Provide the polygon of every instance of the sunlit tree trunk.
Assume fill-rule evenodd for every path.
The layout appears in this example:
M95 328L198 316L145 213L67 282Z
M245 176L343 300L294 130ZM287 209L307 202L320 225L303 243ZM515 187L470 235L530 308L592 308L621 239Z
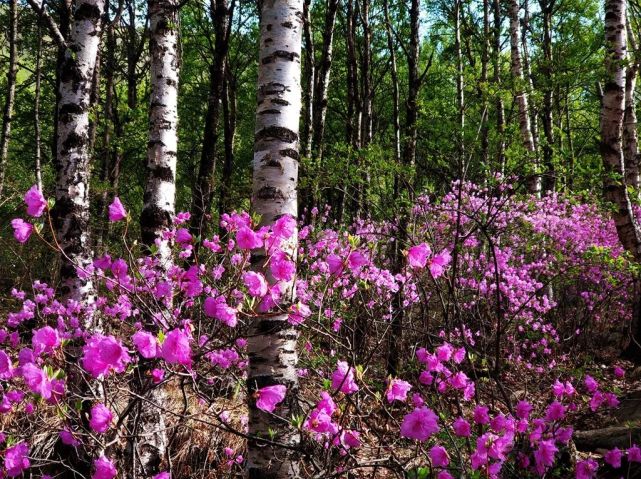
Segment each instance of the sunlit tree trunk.
M510 27L511 51L511 62L512 74L514 83L515 99L518 106L519 127L523 146L528 154L527 160L530 164L526 167L534 171L529 174L527 187L529 192L533 194L540 195L541 189L541 180L538 171L538 162L537 153L531 128L528 99L523 72L520 48L521 44L521 38L519 20L519 0L511 0L509 5Z
M60 71L59 101L57 111L57 151L55 166L57 174L56 185L56 203L52 213L57 235L57 240L63 252L62 257L60 275L63 296L85 302L94 294L91 280L77 273L78 268L83 270L89 266L92 257L89 230L89 179L90 175L89 122L90 98L100 38L100 21L104 11L104 0L80 0L74 5L73 18L69 40L69 47L64 53Z
M162 231L172 226L175 213L175 187L177 156L177 129L178 117L177 104L179 73L178 40L178 14L179 2L175 0L149 0L150 33L149 46L151 87L149 117L149 137L147 155L147 181L145 189L143 210L140 219L142 242L149 247L155 244L157 248L156 256L162 268L168 269L172 262L170 241L162 238ZM132 433L133 444L129 445L135 476L148 477L157 474L166 452L167 444L163 408L167 401L165 389L152 386L147 370L150 366L143 362L136 370L134 386L146 399L138 402L133 423L137 426ZM150 319L147 326L153 330L156 326L154 321Z
M301 106L301 51L303 11L303 0L269 0L262 3L257 105L254 150L252 207L261 217L260 225L269 225L283 215L297 216L297 189L299 149L299 125ZM300 432L290 423L297 408L298 383L296 367L298 330L287 322L288 314L273 312L255 317L252 321L248 337L249 364L247 381L249 414L249 431L247 469L249 479L270 479L299 477L299 468L295 451L266 443L259 439L270 437L272 441L294 448L300 443ZM279 384L287 388L286 397L271 414L256 408L254 393L262 387ZM257 269L266 273L271 283L275 280L268 274L267 259L264 251L253 254L252 263ZM295 295L293 284L289 282L283 295L284 302L281 306L285 311ZM295 259L297 248L295 235L284 249Z
M481 55L481 71L479 84L477 88L479 97L482 101L481 122L481 152L480 157L482 166L488 178L491 173L491 169L489 163L489 149L488 94L488 70L490 46L489 0L483 0L483 45Z
M17 48L17 37L18 25L17 0L10 0L9 7L9 21L8 30L9 52L9 59L3 116L2 129L0 132L0 197L2 197L6 173L8 150L11 133L16 86L18 53Z

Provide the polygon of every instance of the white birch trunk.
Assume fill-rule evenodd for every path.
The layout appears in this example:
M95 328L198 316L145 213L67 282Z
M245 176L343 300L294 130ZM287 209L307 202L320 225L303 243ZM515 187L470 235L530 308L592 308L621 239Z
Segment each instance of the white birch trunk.
M528 160L531 164L531 168L535 171L528 177L528 192L541 196L541 179L538 170L539 166L539 162L531 127L528 99L523 72L520 49L521 39L519 20L519 0L511 0L509 5L510 27L511 53L511 66L513 78L515 85L515 99L518 106L519 125L523 146L528 154Z
M640 171L639 172L640 161L637 126L637 120L635 96L636 84L639 66L637 47L633 32L628 21L627 28L628 40L630 47L630 61L626 72L625 95L625 104L623 138L625 177L626 184L632 187L637 194L641 184Z
M261 225L269 225L283 215L297 216L297 186L299 159L299 122L301 107L301 46L303 10L303 0L269 0L262 3L260 50L253 173L253 208L261 217ZM296 448L300 440L300 434L291 424L291 419L297 408L298 383L296 369L298 331L287 322L287 314L272 313L254 318L248 337L249 367L247 382L249 410L249 433L252 437L248 442L247 472L250 479L299 478L299 470L295 450L261 442L260 438L268 438L270 430L276 432L272 441ZM285 400L278 405L273 414L259 410L252 395L257 389L274 384L284 385L287 389ZM252 263L261 271L266 269L264 252L253 255ZM283 298L289 298L281 306L285 311L295 294L292 283ZM286 249L295 258L297 241L295 236Z
M53 214L58 242L63 252L60 272L63 296L83 302L91 301L93 293L93 283L77 274L77 268L84 269L90 264L92 255L90 248L89 221L90 212L89 195L90 160L89 155L89 115L92 84L100 40L100 20L104 10L104 0L79 0L75 5L69 43L61 69L58 110L56 170L56 203Z
M177 107L179 72L178 41L178 14L179 2L175 0L148 0L150 22L150 64L151 88L149 118L149 138L147 154L147 182L144 197L144 204L140 220L142 241L148 246L157 245L157 257L163 269L168 269L172 262L171 243L161 238L162 231L172 226L175 213L175 183L177 159L177 134L178 112ZM161 387L151 386L146 371L150 365L143 362L139 367L137 380L135 386L144 392L147 400L139 402L134 421L136 427L133 444L130 444L134 477L151 477L160 472L160 467L166 455L167 443L163 410L167 402L166 391Z
M641 257L641 232L632 212L630 201L624 180L625 172L622 138L625 103L626 61L627 56L626 33L626 0L605 0L605 29L606 51L605 63L607 78L604 86L601 116L601 149L605 170L605 198L617 206L613 211L613 217L620 240L625 248L634 254L637 259Z

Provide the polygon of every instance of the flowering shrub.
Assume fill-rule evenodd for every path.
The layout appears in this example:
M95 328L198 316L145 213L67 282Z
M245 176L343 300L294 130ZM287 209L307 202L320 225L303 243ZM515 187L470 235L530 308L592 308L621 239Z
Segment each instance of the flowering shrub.
M30 291L12 290L13 310L3 318L0 340L3 471L8 477L49 472L50 451L37 441L47 436L93 458L93 479L117 477L126 438L127 415L140 397L131 384L140 370L146 389L163 388L184 403L166 406L167 422L177 429L197 421L220 434L245 436L247 423L245 401L270 414L287 396L285 385L264 386L245 399L247 327L256 315L285 308L289 323L301 329L300 394L301 413L293 421L303 434L303 447L316 458L309 467L338 473L358 468L383 468L424 477L512 477L538 477L572 468L568 458L574 420L589 411L607 411L619 403L608 383L571 369L586 335L607 337L629 321L630 267L610 221L596 208L553 195L539 200L513 197L505 185L494 191L454 182L452 192L435 204L422 197L414 208L401 265L393 252L397 225L359 221L347 231L330 228L327 212L313 215L309 224L298 225L292 217L283 217L270 227L261 227L245 212L223 215L220 222L225 235L197 240L183 226L189 215L177 214L174 227L161 238L172 243L177 260L169 265L129 247L127 259L102 254L77 275L92 278L98 294L90 301L61 300L51 286L35 280ZM24 196L31 222L17 217L12 223L16 241L26 243L35 232L46 241L48 232L39 218L47 214L47 200L33 188ZM534 402L525 392L506 391L505 383L526 372L546 373L537 384L546 390ZM242 453L220 442L218 473L243 467ZM622 459L641 463L641 450L634 444L627 451L611 450L600 461L619 469ZM272 281L251 268L251 251L264 247ZM590 457L575 464L576 478L595 477L600 463ZM385 360L393 348L403 352L402 366L393 377L385 372ZM128 222L127 210L117 198L109 208L110 221ZM297 294L293 305L284 296L284 283L294 280ZM405 314L395 337L389 333L401 307ZM298 237L297 256L285 246ZM73 420L76 404L85 420ZM620 379L626 372L619 368L613 374ZM167 479L169 471L155 477Z

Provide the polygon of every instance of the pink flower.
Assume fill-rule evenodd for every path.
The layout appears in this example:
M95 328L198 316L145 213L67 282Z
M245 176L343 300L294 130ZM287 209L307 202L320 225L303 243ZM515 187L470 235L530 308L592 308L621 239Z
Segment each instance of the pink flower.
M598 386L598 382L592 377L590 375L586 375L585 380L584 378L584 383L588 392L593 393L597 390Z
M11 221L11 225L14 230L14 237L18 242L23 244L27 242L29 238L33 231L33 225L25 221L20 218L16 218Z
M447 250L443 250L442 252L436 255L432 259L430 263L429 269L431 274L435 279L443 275L446 267L451 260L451 255Z
M0 350L0 379L10 379L13 375L13 366L11 361L8 355L2 350Z
M578 462L576 466L576 479L593 479L596 475L598 468L598 463L592 459L589 459Z
M263 242L259 236L251 229L243 225L236 234L236 242L237 246L241 249L245 249L249 250L259 248L263 245Z
M275 279L279 281L290 281L294 276L296 272L296 267L294 262L288 259L287 255L281 252L278 252L271 257L270 264L270 272Z
M150 359L156 357L158 353L158 345L156 337L152 334L146 331L138 331L132 336L132 340L137 350L141 355L144 358Z
M452 425L455 434L460 437L469 437L471 434L471 427L468 421L461 417L458 417Z
M49 326L45 326L45 327L35 330L32 339L32 343L35 354L40 354L43 352L50 353L61 344L61 342L58 331Z
M617 365L614 369L614 373L615 377L619 378L623 378L625 375L625 370L622 368L618 366Z
M418 245L410 247L407 254L408 263L411 268L420 269L424 268L426 266L428 257L431 253L431 248L425 243L423 243Z
M127 217L127 212L124 207L119 197L115 196L112 203L108 206L108 214L110 222L115 222L123 220Z
M187 366L191 366L191 349L188 335L180 329L174 329L167 333L167 334L161 348L161 357L170 364L181 364Z
M105 433L109 428L113 419L112 412L104 404L100 403L95 405L91 409L91 415L89 423L93 431L99 433Z
M445 471L441 471L437 474L436 479L454 479L454 478L449 472Z
M100 376L108 376L111 371L122 373L131 359L126 349L112 336L103 336L100 334L95 334L83 348L83 355L81 359L82 367L96 378Z
M9 477L17 477L22 475L24 470L28 469L30 466L30 462L28 458L29 450L28 444L24 442L21 442L7 449L4 454L4 468Z
M41 192L36 185L34 185L25 193L24 200L27 206L27 214L34 217L40 217L44 211L47 205L47 202Z
M165 371L161 369L156 368L151 371L152 381L153 379L154 384L159 384L164 378Z
M640 448L635 444L633 444L627 451L627 457L629 462L632 462L641 463L641 448Z
M489 413L488 415L489 410L486 406L478 405L475 409L473 414L474 422L481 425L487 424L490 422Z
M275 236L285 240L291 238L294 234L296 230L296 220L292 216L288 215L284 215L277 220L272 226L272 230Z
M347 262L349 267L352 272L357 271L367 264L367 258L359 251L355 251L350 253L348 257Z
M262 274L257 272L249 271L243 274L242 278L244 283L248 290L250 295L254 297L262 297L266 295L268 291L268 286L267 282Z
M400 431L402 436L412 439L423 441L427 440L431 435L439 431L438 419L435 413L430 409L424 406L416 409L404 417Z
M340 391L345 394L350 394L359 390L359 388L354 379L354 372L353 368L349 366L347 362L343 361L338 361L336 370L332 374L332 388Z
M606 452L604 456L604 461L611 466L616 469L621 468L622 451L617 448L611 450Z
M550 467L554 464L555 453L559 450L555 445L553 440L544 440L540 442L538 447L534 454L536 465L537 472L541 475Z
M273 385L264 387L256 391L254 395L256 399L256 406L257 408L267 412L272 413L278 404L284 400L287 390L287 388L283 385Z
M103 455L96 459L95 459L93 463L94 467L94 472L91 477L91 479L112 479L116 477L117 473L115 466L112 461L107 458Z
M546 421L551 422L560 420L565 417L565 408L559 401L555 401L551 404L550 404L546 411L546 415L545 417Z
M73 447L77 447L80 443L73 434L72 432L67 429L62 429L59 433L60 438L63 444L68 445Z
M392 379L389 383L386 392L386 397L388 402L391 403L396 400L401 401L406 401L408 393L412 387L409 383L403 380L397 379Z
M26 384L32 392L38 394L45 399L51 398L52 392L52 384L46 372L32 363L27 363L21 367L21 372Z
M449 457L447 452L445 448L439 445L435 445L430 449L429 454L430 458L433 467L446 467L449 463Z
M519 401L517 405L516 406L516 416L520 419L527 419L532 411L533 407L532 406L529 402L525 401Z
M152 479L171 479L171 476L169 472L164 471L154 476L153 477Z
M186 244L191 242L192 240L192 236L186 228L180 228L176 230L176 241L180 244Z
M235 327L237 323L237 310L227 305L225 298L221 296L217 297L218 298L209 297L204 300L203 307L204 311L207 316L215 318L230 327Z

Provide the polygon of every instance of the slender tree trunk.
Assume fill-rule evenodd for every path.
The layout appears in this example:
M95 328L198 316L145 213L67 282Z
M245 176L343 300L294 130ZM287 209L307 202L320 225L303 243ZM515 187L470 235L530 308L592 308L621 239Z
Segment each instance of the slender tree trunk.
M229 64L226 73L226 77L223 86L223 104L224 132L224 144L225 152L223 168L221 180L221 190L219 204L219 218L224 213L230 211L230 193L234 160L234 142L236 127L236 90L235 83L232 76L229 71Z
M420 87L420 79L418 70L419 54L420 0L412 0L410 11L410 44L407 53L408 75L408 94L406 106L406 139L402 156L404 169L400 186L406 190L408 199L412 202L414 198L413 189L416 181L415 162L416 151L418 107L417 100ZM405 308L403 304L404 291L401 286L393 297L393 316L388 339L387 372L394 377L398 374L401 364L401 347L405 317ZM402 272L404 260L403 252L409 237L408 232L410 208L402 208L398 218L398 230L394 244L392 261L394 273L398 274Z
M357 17L354 5L354 0L347 0L346 32L347 40L347 121L346 125L347 143L355 149L359 149L361 145L360 129L361 119L361 106L359 90L358 72L358 68L356 48L356 21Z
M91 156L93 156L94 152L97 129L99 122L99 116L95 106L100 102L100 88L101 78L102 56L99 49L93 75L91 92L90 97L90 110L88 151Z
M42 48L41 27L39 21L37 31L37 43L35 71L34 111L34 171L36 184L41 192L43 188L42 177L41 140L40 110L41 90L41 64Z
M141 234L144 245L157 245L157 258L163 268L168 269L172 262L171 243L161 237L162 231L172 226L175 213L175 187L177 156L177 125L178 119L177 102L179 78L178 35L178 0L148 0L148 9L150 20L150 32L149 47L151 87L149 118L149 138L147 154L147 181L145 189L143 210L140 218ZM157 474L166 452L167 442L164 419L161 409L167 401L165 389L152 386L146 371L151 366L144 364L137 368L135 381L138 390L148 400L138 402L134 422L137 426L132 433L134 443L129 445L131 455L134 459L133 471L137 477L148 477ZM154 322L149 320L149 329L156 327Z
M460 174L463 170L465 161L465 149L464 138L465 124L464 73L463 58L461 46L461 23L462 9L461 0L455 0L454 9L455 42L456 60L457 69L456 88L458 119L457 152Z
M489 164L489 133L488 108L489 108L487 96L488 70L490 46L490 39L489 0L483 0L483 44L481 60L481 71L478 89L478 94L482 101L481 126L481 152L480 156L482 166L488 179L491 173L491 168Z
M504 174L505 166L505 144L504 133L505 129L504 108L503 100L501 94L501 66L500 62L501 46L501 13L500 0L494 0L493 5L494 41L493 58L493 82L497 91L496 106L497 139L497 150L496 155L498 170Z
M303 10L303 0L271 0L262 5L258 91L253 168L253 208L261 217L261 225L269 225L283 215L290 215L297 219L297 188L299 149L299 125L301 105L301 54ZM296 367L298 330L288 323L288 303L294 300L295 290L290 282L283 296L285 303L278 308L286 313L273 312L255 317L250 326L248 345L249 364L247 381L249 409L249 431L247 469L249 479L274 479L300 477L296 451L264 443L260 438L271 437L273 441L295 448L300 442L300 433L291 423L292 417L297 411L298 384ZM279 384L287 388L286 397L271 414L257 408L253 394L262 387ZM264 251L254 254L252 261L257 269L266 273L270 283L275 281L268 273L267 259ZM296 234L284 249L295 259L297 244Z
M312 154L314 111L314 104L315 102L314 93L316 73L315 58L315 50L311 14L312 0L304 0L304 43L305 41L304 56L305 86L303 94L304 103L303 110L303 130L301 135L303 143L303 156L310 158Z
M359 15L361 21L363 32L363 43L361 51L361 95L362 103L361 142L363 147L367 147L372 139L372 104L373 100L372 81L372 52L371 48L372 34L370 22L370 0L362 0Z
M138 38L135 0L127 0L128 23L127 28L127 42L126 46L127 56L127 101L130 109L135 109L137 106L137 84L138 76L136 71L139 55L137 54L138 46L137 38Z
M524 72L527 88L528 97L530 97L534 91L528 44L527 34L529 31L529 0L524 0L523 6L524 14L522 25L522 32L521 41L523 53L523 60ZM536 108L530 103L530 119L533 139L535 148L538 153L539 150L539 137L537 115Z
M420 4L420 0L411 0L410 12L410 43L407 55L408 81L408 91L406 103L406 111L405 140L403 156L404 164L411 171L415 168L417 143L418 97L420 87L419 64L419 40ZM411 189L412 181L408 177L406 187Z
M10 0L9 7L9 23L8 30L9 42L9 66L7 74L7 83L3 113L3 120L2 129L0 133L0 197L2 197L3 192L7 166L8 150L11 134L11 124L13 117L17 75L17 64L18 58L17 43L18 27L17 0Z
M103 128L101 151L102 163L99 177L102 183L104 188L98 200L98 204L97 208L99 221L101 226L98 230L96 241L97 248L101 250L105 234L109 228L106 218L106 209L110 195L108 189L104 186L108 181L111 186L112 154L112 147L111 142L114 123L114 79L116 64L116 40L114 32L114 26L110 21L106 28L105 59L104 65L105 81L105 97L103 109L104 124Z
M575 160L574 145L572 131L570 109L570 88L568 84L566 87L565 103L564 107L566 128L566 135L567 139L569 156L568 173L566 181L566 186L569 191L571 191L573 187L575 167Z
M528 154L528 159L529 163L528 168L534 172L529 175L527 184L528 192L539 196L541 192L541 180L538 171L538 159L531 127L527 93L523 73L520 49L521 41L519 18L519 0L510 0L509 10L510 14L511 63L512 73L514 83L515 99L518 106L519 114L519 125L523 146Z
M395 160L396 164L400 166L401 162L401 129L400 125L399 90L399 83L396 56L396 46L394 41L389 11L389 4L388 0L384 0L383 4L385 21L387 42L390 58L390 72L392 81L393 121L394 145ZM398 179L398 175L394 176L394 199L398 198L400 185Z
M353 153L350 158L361 148L361 107L358 76L358 66L356 48L356 27L358 18L355 6L355 0L347 0L346 27L347 53L347 107L346 130L346 142L351 148ZM348 196L346 193L347 183L342 181L338 200L339 210L337 214L338 221L342 222L347 206L347 200ZM349 192L351 199L350 203L354 214L357 214L359 206L359 196L360 188L358 187Z
M539 0L543 23L543 65L542 72L545 78L543 100L543 128L545 137L545 141L543 147L543 162L545 170L543 182L543 190L546 192L554 191L556 181L553 160L553 149L555 142L554 134L553 105L554 99L553 88L552 27L552 11L556 0Z
M203 236L211 209L214 196L214 185L218 138L218 127L227 54L229 46L229 25L231 21L232 9L228 0L213 0L212 5L212 11L211 15L215 31L215 45L214 60L210 68L210 87L203 139L203 145L198 176L194 189L190 228L193 235L198 236Z
M638 54L633 32L628 22L627 30L630 48L630 59L626 73L625 82L625 104L623 134L623 143L625 171L625 181L627 185L633 187L634 191L638 192L641 181L639 169L640 164L637 125L637 121L635 95L636 81L639 69Z
M322 51L319 68L316 76L313 112L314 110L314 133L313 150L317 158L322 159L324 148L324 136L325 124L328 102L328 93L331 67L333 58L333 41L336 17L339 0L328 0L326 6L325 21L323 37Z

